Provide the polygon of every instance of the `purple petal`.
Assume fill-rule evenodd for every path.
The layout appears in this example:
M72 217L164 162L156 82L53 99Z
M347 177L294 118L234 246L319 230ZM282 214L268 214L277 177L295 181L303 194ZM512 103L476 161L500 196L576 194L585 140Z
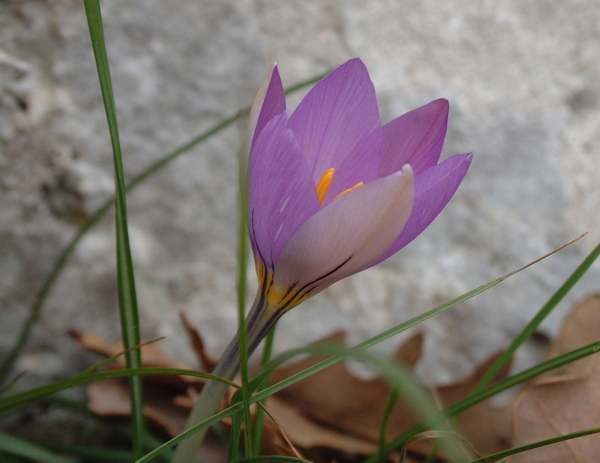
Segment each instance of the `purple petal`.
M318 182L324 171L332 167L337 168L363 140L369 137L380 125L380 118L374 88L364 64L357 58L347 62L326 76L305 97L290 118L289 124L300 144L312 173L314 184Z
M248 124L248 152L249 152L256 138L268 121L286 109L285 95L276 63L269 70L260 87L251 109Z
M472 153L452 156L440 164L426 170L415 176L415 197L413 209L404 229L393 244L376 263L381 262L397 252L409 243L425 230L441 211L452 197L466 174L472 160Z
M381 172L382 176L388 175L399 170L406 164L410 164L416 175L426 169L437 164L442 148L447 128L449 104L446 99L438 99L426 105L409 112L391 121L383 127L383 154Z
M274 284L277 291L285 294L298 292L298 298L314 295L336 281L369 267L375 263L394 241L403 228L410 214L413 202L413 174L409 165L404 170L365 185L337 199L308 219L289 240L275 265L274 276Z
M301 224L320 209L315 186L299 146L292 132L287 126L287 111L270 119L261 131L254 144L250 158L248 174L248 218L254 251L260 253L264 262L270 264L276 261L284 245Z

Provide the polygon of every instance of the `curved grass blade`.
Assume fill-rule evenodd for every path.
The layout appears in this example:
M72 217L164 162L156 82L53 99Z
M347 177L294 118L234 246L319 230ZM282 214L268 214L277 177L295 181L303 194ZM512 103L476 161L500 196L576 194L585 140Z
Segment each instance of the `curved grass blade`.
M73 463L73 460L61 457L46 449L38 445L25 440L5 433L0 431L0 451L3 452L43 463Z
M493 379L502 368L512 357L516 351L534 332L541 323L575 285L593 264L600 254L600 242L565 282L552 296L548 301L502 354L498 358L476 385L473 390L475 392L480 390Z
M355 346L356 349L367 349L425 321L461 303L466 301L487 290L495 286L525 269L537 263L581 239L584 234L547 254L529 263L522 267L495 279L426 312L398 325ZM318 363L278 383L269 387L264 391L272 391L271 394L324 369L344 359L333 356ZM299 350L295 349L282 354L277 357L259 370L253 379L253 383L261 381L262 377L272 371L278 366L295 356ZM254 383L251 388L257 388ZM277 386L278 390L272 390Z
M537 448L561 442L594 434L600 433L600 427L597 427L571 433L525 445L503 451L473 460L467 463L490 463L509 456L520 453Z
M86 403L62 397L49 397L41 400L41 403L54 406L65 409L78 414L89 419L93 420L100 425L102 425L111 430L116 432L126 438L131 439L132 433L131 426L123 422L117 422L113 419L98 415L88 408ZM149 451L157 447L165 441L156 437L150 432L145 434L144 439L144 447L145 451ZM168 463L172 455L170 452L166 452L159 456L160 460ZM129 458L129 463L133 458ZM112 461L110 458L108 461Z
M495 286L510 277L542 260L567 246L577 240L574 240L522 267L476 288L419 316L415 317L357 345L353 349L360 350L367 349L428 319ZM195 425L162 445L134 463L144 463L153 459L158 455L198 432L242 410L242 404L237 403ZM264 400L270 396L336 363L346 359L348 355L334 355L267 388L257 392L249 401L253 403ZM261 368L252 381L251 389L255 390L264 378L280 365L294 357L305 353L305 348L299 348L279 355ZM570 357L565 363L593 354L594 350L589 348L577 358ZM538 369L533 372L538 375L553 368L559 368L563 363L543 371ZM414 432L406 438L407 440L424 429L415 428ZM389 446L385 446L382 453L388 454L392 451ZM501 383L497 383L494 387L494 395L502 391L496 390ZM559 362L565 355L552 360ZM520 383L516 382L515 384L508 384L507 389ZM475 401L464 408L465 409L479 402ZM530 378L519 376L524 381ZM485 396L478 401L485 400L489 396ZM373 463L377 460L369 460L369 463ZM487 389L480 393L486 393ZM460 413L461 409L454 413Z
M86 385L98 381L122 378L128 378L134 376L157 375L177 375L198 377L223 382L233 387L238 388L237 384L218 376L193 370L158 367L145 367L141 368L107 371L83 375L79 374L67 379L51 383L40 387L17 393L11 395L0 399L0 415L7 413L25 405L44 398L57 392L75 387Z
M75 457L80 457L84 458L86 462L99 462L103 463L107 462L116 463L128 463L132 461L133 454L129 451L109 448L70 444L69 445L53 444L47 445L42 445L55 451Z
M570 352L542 363L513 376L505 379L476 393L475 393L445 409L436 417L431 417L430 420L435 423L448 417L452 417L479 403L504 391L527 381L547 372L558 368L580 359L600 352L600 342L596 342ZM398 448L402 446L415 435L425 430L425 427L422 423L415 426L399 437L387 445L384 451L387 456ZM377 459L369 458L364 463L376 463Z
M382 421L380 428L379 439L378 446L379 444L379 463L386 463L387 460L383 454L383 449L385 445L387 426L391 413L400 396L400 389L394 388L391 392L387 402Z
M348 348L332 345L312 345L292 351L297 355L311 354L316 355L330 355L339 361L352 358L374 367L396 387L400 388L408 398L411 403L415 405L415 411L424 418L424 422L427 427L430 423L429 416L439 417L437 408L429 396L417 382L413 379L411 375L390 360L381 358L356 347ZM163 451L186 439L193 434L202 430L226 417L243 410L243 403L239 401L226 409L195 425L138 460L134 463L145 463L152 460ZM256 394L250 399L251 403L264 400L275 391L283 389L280 385L286 381L283 381ZM445 449L457 458L451 461L463 461L456 454L456 449L451 445L446 445ZM253 379L250 387L256 387L261 382ZM445 425L441 420L437 420L436 424Z

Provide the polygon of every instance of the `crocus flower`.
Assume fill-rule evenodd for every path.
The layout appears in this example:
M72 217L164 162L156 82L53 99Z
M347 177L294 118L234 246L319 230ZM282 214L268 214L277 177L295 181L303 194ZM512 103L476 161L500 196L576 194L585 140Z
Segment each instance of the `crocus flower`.
M353 59L331 72L310 91L291 115L286 108L285 96L277 66L272 67L259 91L250 116L247 148L249 153L247 183L249 229L259 285L258 293L247 320L249 351L254 349L282 314L341 279L370 267L392 256L419 235L437 216L453 195L466 174L472 159L472 153L453 156L438 164L446 131L449 105L445 99L439 99L412 111L382 126L374 88L364 64L358 59ZM213 373L230 378L238 372L239 352L236 337ZM193 412L188 424L193 424L207 417ZM205 399L204 390L198 402Z

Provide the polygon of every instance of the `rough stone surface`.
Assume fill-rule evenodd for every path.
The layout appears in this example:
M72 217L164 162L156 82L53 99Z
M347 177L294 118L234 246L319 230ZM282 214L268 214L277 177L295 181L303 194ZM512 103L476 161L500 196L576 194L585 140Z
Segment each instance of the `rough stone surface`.
M600 12L594 0L471 1L311 0L288 2L252 0L122 0L102 3L127 176L132 178L149 164L251 102L269 64L278 61L285 85L294 84L357 56L364 60L376 85L384 122L440 96L451 100L451 118L444 154L475 151L472 169L450 205L420 238L388 262L337 284L284 317L278 332L278 350L313 340L339 327L349 330L353 342L367 338L526 263L588 229L588 238L478 297L425 323L426 357L420 366L423 376L442 382L466 373L478 360L506 346L600 239ZM110 145L82 1L8 0L0 3L0 357L11 346L56 258L78 228L113 192ZM178 358L192 359L177 313L185 310L205 334L211 352L218 353L235 333L235 287L237 155L243 128L232 127L174 161L128 196L130 228L144 338L167 336L161 345ZM115 274L113 217L109 215L82 240L51 293L17 368L31 370L27 385L81 370L86 361L67 334L69 328L93 331L115 340L119 335ZM553 336L568 306L586 293L600 290L600 267L598 263L542 327L542 334ZM517 367L530 360L524 353Z

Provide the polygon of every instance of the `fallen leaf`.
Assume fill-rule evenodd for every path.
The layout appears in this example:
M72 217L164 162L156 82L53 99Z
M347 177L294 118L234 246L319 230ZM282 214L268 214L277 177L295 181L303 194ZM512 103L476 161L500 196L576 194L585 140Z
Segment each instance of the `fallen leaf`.
M193 402L193 398L206 382L203 378L180 375L152 375L144 377L144 414L151 424L171 437L181 433ZM87 389L88 399L88 407L95 413L101 416L125 417L130 415L129 385L127 379L120 379L90 384ZM123 352L122 342L108 343L95 334L78 332L72 329L71 334L85 349L111 358ZM172 360L154 344L146 344L141 347L142 367L159 367L189 369L194 369L186 363ZM188 330L194 348L201 362L210 368L214 361L205 353L203 344L198 333L183 316L185 326ZM109 368L116 369L125 368L125 359L121 354Z
M308 454L312 447L335 449L339 451L349 451L349 443L376 450L382 419L391 391L389 384L382 378L364 379L358 378L349 372L344 363L338 363L277 393L275 397L294 409L315 425L308 434L306 423L296 429L295 422L273 413L278 422L294 444ZM510 412L508 408L499 409L485 401L465 412L457 425L463 432L463 437L481 453L490 453L508 448L510 437ZM438 388L436 394L444 406L451 405L467 396L495 359L495 357L485 362L470 376L456 383ZM400 399L395 405L389 417L386 432L386 441L390 441L420 422L411 405ZM421 353L422 338L420 334L410 339L398 349L393 358L406 367L413 367ZM269 380L273 383L278 382L318 362L320 358L310 357L274 371ZM434 440L416 440L409 447L409 451L414 455L426 456L432 451ZM339 333L324 341L342 343L344 339ZM508 365L495 377L496 381L506 377L508 370ZM320 432L321 427L337 432L336 437ZM306 441L307 433L312 440ZM266 405L270 411L270 402Z
M514 447L577 431L600 426L600 356L594 355L570 364L535 381L521 393L514 405L513 413L514 425ZM600 295L595 295L587 298L575 306L565 321L558 337L549 350L547 358L552 358L588 344L600 340ZM591 435L521 453L512 457L511 463L597 462L600 446L600 435Z

